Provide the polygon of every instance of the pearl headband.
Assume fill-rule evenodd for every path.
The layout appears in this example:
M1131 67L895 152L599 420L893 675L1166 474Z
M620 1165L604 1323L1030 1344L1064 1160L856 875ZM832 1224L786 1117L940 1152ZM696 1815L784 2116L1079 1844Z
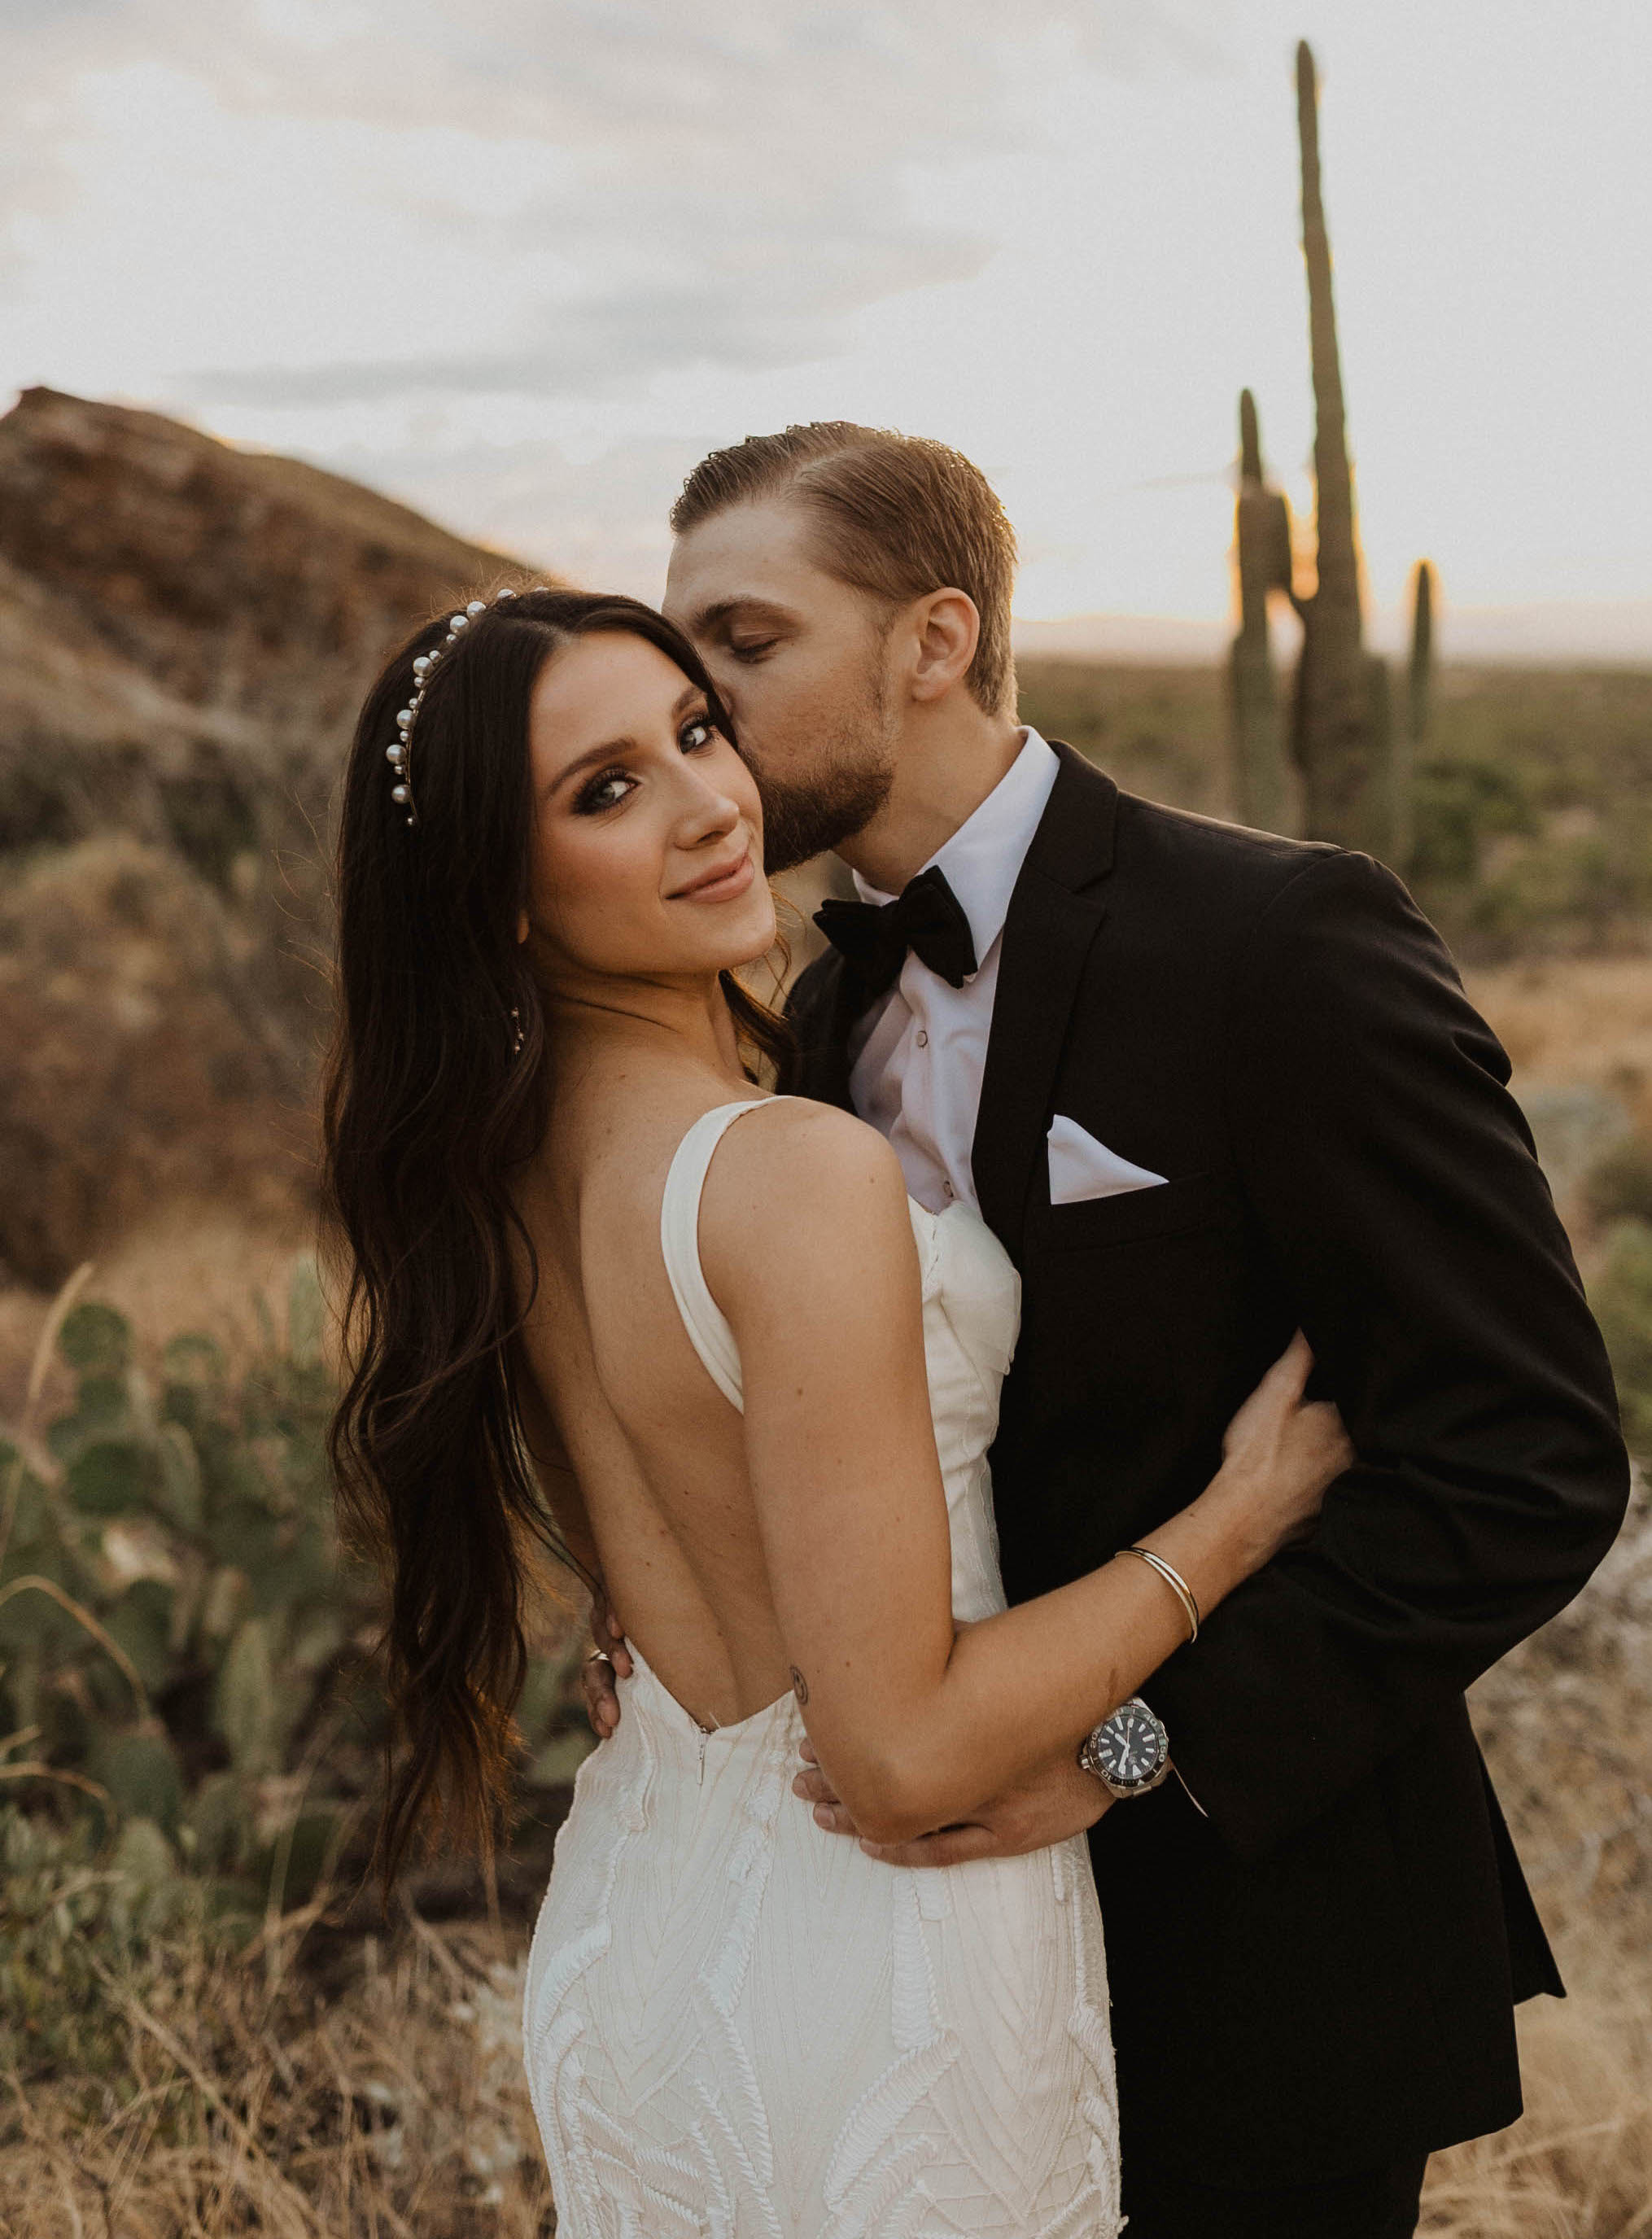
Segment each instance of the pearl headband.
M418 821L411 782L409 750L412 729L423 701L430 674L469 627L474 619L488 610L489 601L475 598L462 611L450 617L448 633L442 642L430 652L415 657L413 667L416 683L408 703L396 713L397 737L385 750L396 781L391 787L391 800L407 810L406 821L410 828ZM519 595L513 588L502 587L494 595L494 603ZM535 585L534 592L545 588Z

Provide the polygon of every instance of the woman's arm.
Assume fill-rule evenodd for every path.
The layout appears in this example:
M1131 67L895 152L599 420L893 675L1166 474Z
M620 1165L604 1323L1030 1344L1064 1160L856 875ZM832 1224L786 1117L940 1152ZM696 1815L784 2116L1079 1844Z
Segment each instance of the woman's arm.
M1091 1728L1133 1692L1186 1638L1179 1603L1144 1564L1117 1560L1062 1589L954 1633L949 1531L926 1384L919 1269L899 1166L875 1131L832 1109L799 1102L732 1132L713 1159L701 1210L700 1249L708 1284L733 1326L742 1359L747 1454L775 1608L808 1731L824 1770L864 1836L887 1844L961 1817L1018 1779L1074 1751ZM1205 1494L1144 1541L1183 1573L1204 1611L1266 1560L1347 1458L1333 1411L1300 1405L1306 1355L1297 1351L1258 1396L1238 1446Z

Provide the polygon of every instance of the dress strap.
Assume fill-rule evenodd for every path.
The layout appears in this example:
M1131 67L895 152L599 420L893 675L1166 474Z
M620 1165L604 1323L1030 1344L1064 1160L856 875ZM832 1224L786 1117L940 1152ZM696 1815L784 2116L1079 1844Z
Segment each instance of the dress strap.
M764 1097L732 1103L707 1112L689 1128L679 1146L667 1173L661 1205L660 1232L663 1259L673 1293L691 1345L717 1387L736 1409L743 1411L741 1365L733 1331L710 1292L700 1260L698 1233L700 1203L710 1161L725 1133L736 1119L760 1105L782 1099Z

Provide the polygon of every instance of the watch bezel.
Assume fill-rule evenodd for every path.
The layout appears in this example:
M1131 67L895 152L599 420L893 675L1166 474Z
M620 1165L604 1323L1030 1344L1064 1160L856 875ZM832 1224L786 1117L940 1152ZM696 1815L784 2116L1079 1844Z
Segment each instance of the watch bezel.
M1092 1729L1079 1749L1078 1760L1081 1768L1100 1782L1114 1797L1125 1798L1151 1792L1166 1779L1171 1768L1169 1735L1162 1720L1144 1698L1130 1698ZM1160 1757L1155 1769L1143 1779L1122 1781L1106 1770L1099 1757L1100 1737L1127 1711L1136 1711L1146 1718L1158 1739Z

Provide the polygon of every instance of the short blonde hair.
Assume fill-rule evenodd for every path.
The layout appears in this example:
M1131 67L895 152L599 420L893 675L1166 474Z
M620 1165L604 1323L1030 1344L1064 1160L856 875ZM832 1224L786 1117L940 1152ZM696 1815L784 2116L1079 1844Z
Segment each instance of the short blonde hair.
M1013 528L985 475L961 454L937 442L842 421L793 425L780 434L752 437L709 455L691 472L670 515L671 528L680 535L737 504L794 495L814 515L823 566L839 580L894 606L945 587L966 592L979 615L979 639L965 681L973 698L990 714L1012 712L1016 694L1010 614L1017 554Z

